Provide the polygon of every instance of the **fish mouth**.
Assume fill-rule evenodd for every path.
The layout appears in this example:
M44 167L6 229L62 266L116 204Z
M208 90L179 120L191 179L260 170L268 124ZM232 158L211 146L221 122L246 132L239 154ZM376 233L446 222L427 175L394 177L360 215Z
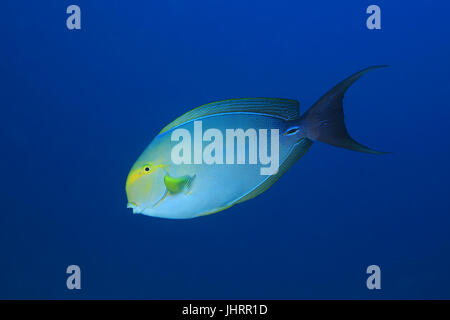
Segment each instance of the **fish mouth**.
M133 208L133 209L139 206L135 203L133 202L128 202L127 204L127 208Z
M146 214L151 208L152 207L146 206L140 206L134 202L128 202L127 204L127 208L132 209L134 215L135 214Z
M128 202L127 204L127 208L131 208L133 210L133 214L139 213L141 212L140 208L141 209L136 203L132 202Z

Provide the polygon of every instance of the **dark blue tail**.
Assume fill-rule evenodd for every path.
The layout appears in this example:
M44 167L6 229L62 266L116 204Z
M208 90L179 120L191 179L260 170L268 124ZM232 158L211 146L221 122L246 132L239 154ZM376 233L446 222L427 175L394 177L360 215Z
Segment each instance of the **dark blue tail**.
M347 131L344 120L343 103L343 98L346 91L356 80L369 71L379 68L386 67L384 64L380 66L373 66L362 70L352 75L335 86L324 95L307 111L301 116L300 121L301 126L309 139L326 143L334 146L356 151L374 154L383 154L384 152L374 150L363 145L357 142L351 138Z

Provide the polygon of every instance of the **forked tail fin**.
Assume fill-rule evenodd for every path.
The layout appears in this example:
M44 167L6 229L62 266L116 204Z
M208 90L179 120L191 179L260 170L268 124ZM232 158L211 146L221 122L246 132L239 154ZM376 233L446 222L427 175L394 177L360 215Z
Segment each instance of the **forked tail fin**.
M345 79L330 90L317 101L309 110L304 113L300 119L300 123L309 139L326 143L338 147L345 148L350 150L375 154L383 154L387 152L377 151L369 148L357 142L351 138L347 131L344 120L343 103L343 98L346 91L356 80L369 71L388 66L382 65L369 67L358 72Z

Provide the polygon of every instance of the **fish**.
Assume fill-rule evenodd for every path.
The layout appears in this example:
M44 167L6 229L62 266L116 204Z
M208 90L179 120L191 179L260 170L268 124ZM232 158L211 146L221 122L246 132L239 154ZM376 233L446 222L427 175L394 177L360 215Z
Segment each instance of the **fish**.
M143 151L131 168L126 180L127 207L132 209L133 213L162 218L175 219L189 219L213 214L254 198L267 190L301 158L316 141L337 147L370 154L386 154L356 142L349 134L344 121L343 98L348 88L363 75L372 70L386 67L386 65L379 65L366 68L348 77L329 90L305 112L300 116L299 104L296 100L277 98L248 98L232 99L214 102L192 109L165 126ZM250 145L253 140L259 138L259 144ZM241 149L248 142L249 150ZM254 150L254 146L259 147L259 153ZM240 145L237 132L241 134ZM224 134L226 138L225 146L223 140Z

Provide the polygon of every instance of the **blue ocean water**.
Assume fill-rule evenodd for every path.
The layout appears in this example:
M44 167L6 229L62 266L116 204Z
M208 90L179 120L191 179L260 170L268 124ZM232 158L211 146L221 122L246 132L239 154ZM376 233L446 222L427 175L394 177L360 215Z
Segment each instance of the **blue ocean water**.
M0 81L2 168L0 231L0 298L81 299L248 299L373 299L450 298L450 178L449 107L450 73L450 26L447 20L450 4L444 1L244 1L226 0L198 1L50 1L28 2L2 1L0 19ZM360 69L377 63L391 66L365 75L348 91L344 103L348 128L354 139L374 148L394 153L381 156L362 154L315 143L304 157L269 190L257 198L211 216L189 220L167 220L132 214L126 207L125 180L131 165L159 130L176 117L198 105L227 98L271 96L299 99L302 113L335 84ZM66 7L74 3L81 7L81 30L66 29ZM381 9L381 30L366 29L366 7L376 3ZM381 267L381 290L366 289L366 267L373 264ZM67 265L80 265L82 290L66 289Z

